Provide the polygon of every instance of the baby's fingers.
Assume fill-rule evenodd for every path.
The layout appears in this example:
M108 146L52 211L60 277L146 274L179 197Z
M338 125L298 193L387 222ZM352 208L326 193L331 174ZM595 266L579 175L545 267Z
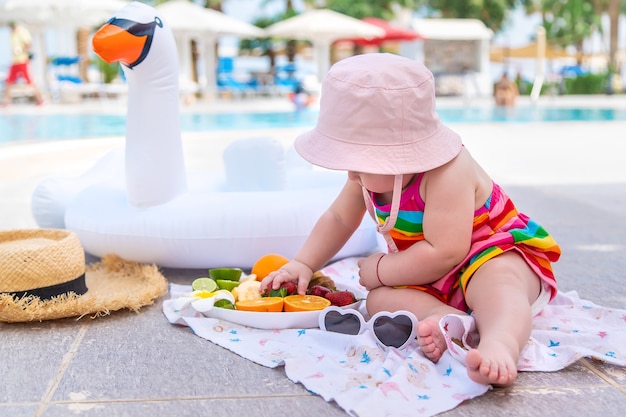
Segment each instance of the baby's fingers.
M283 270L276 270L278 271L271 272L268 276L264 278L261 285L261 289L269 288L274 289L278 289L284 282L293 281L293 279L289 273Z
M299 279L297 289L298 294L303 295L305 295L307 292L309 283L305 280L303 279Z

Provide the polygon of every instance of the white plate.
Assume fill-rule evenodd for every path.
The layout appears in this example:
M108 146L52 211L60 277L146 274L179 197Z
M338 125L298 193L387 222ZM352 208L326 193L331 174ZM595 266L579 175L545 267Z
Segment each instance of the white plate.
M294 328L298 329L305 328L317 328L319 316L321 310L300 312L256 312L226 309L216 307L204 313L205 316L219 319L246 326L255 328L273 330ZM343 307L345 310L349 308L358 309L362 301L362 299L352 304Z

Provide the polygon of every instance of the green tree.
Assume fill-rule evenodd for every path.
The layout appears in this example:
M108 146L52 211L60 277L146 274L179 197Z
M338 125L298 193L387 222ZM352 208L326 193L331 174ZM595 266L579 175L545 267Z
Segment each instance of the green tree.
M546 30L546 37L549 43L563 47L573 46L577 49L579 64L582 59L582 49L583 41L597 31L602 33L601 16L603 4L611 0L528 0L523 3L527 13L541 13L543 25Z
M270 72L274 72L276 64L276 54L273 48L273 43L271 38L267 37L262 38L242 39L239 43L239 48L240 52L247 52L262 56L267 56L270 63ZM276 17L273 18L263 17L254 21L253 24L258 27L263 28L270 26L278 21Z
M565 47L572 45L576 47L577 53L582 54L583 41L597 31L602 32L601 17L596 8L592 0L543 0L542 5L543 26L545 27L547 39L552 39L555 44Z
M423 2L430 15L439 15L446 18L472 18L481 20L486 26L496 32L500 31L508 16L509 11L513 9L516 5L523 3L518 0L424 0Z
M376 17L388 20L392 20L396 17L395 14L396 8L399 7L414 10L423 3L423 0L326 0L324 3L317 0L305 0L306 3L317 8L327 8L350 16L359 19L370 17Z
M617 58L618 44L619 22L620 14L626 13L626 2L618 0L595 0L594 2L597 13L601 14L606 13L609 17L609 72L612 73L617 70Z

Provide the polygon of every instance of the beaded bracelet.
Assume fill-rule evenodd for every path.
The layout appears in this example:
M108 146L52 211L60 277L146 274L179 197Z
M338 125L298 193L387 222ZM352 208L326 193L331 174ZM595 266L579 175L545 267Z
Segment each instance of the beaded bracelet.
M379 273L379 266L381 262L381 261L386 254L383 254L378 260L376 266L376 276L378 280L381 285L382 286L386 286L382 281L380 278Z

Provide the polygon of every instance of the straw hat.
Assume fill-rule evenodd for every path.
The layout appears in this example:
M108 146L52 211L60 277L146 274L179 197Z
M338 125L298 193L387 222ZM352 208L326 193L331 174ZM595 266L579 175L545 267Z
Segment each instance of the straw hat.
M313 164L330 169L392 175L424 172L441 166L453 159L461 150L463 144L459 135L441 123L436 111L435 94L435 82L432 74L423 64L401 56L384 53L371 53L346 58L333 65L327 74L322 85L319 117L315 128L296 138L295 148L302 157Z
M93 318L124 308L136 311L142 306L149 305L168 290L167 282L155 265L144 265L126 261L113 254L104 256L100 262L85 267L85 253L76 234L67 230L51 229L27 229L21 230L0 231L0 322L28 322L89 315Z

